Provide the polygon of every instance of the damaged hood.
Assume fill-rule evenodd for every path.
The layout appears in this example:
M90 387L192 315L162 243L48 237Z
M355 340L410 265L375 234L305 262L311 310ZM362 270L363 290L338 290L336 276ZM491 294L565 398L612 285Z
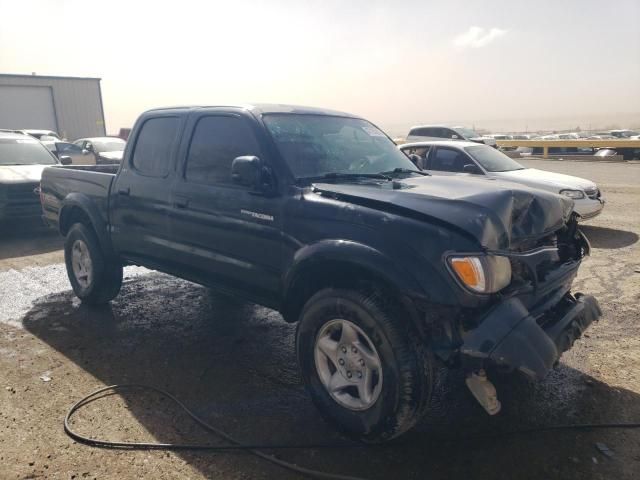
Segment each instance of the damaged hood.
M405 179L399 182L345 184L317 183L313 185L315 192L332 196L348 202L401 214L404 209L408 215L416 213L465 232L475 238L482 247L492 250L507 250L526 240L540 238L562 227L569 219L573 206L573 201L566 197L504 181L466 177L430 176Z

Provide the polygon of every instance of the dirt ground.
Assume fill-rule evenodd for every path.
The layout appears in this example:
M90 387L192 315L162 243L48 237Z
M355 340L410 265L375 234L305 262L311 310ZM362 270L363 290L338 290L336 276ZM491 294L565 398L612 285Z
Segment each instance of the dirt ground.
M61 240L51 232L1 227L0 248L0 479L126 479L131 478L296 479L301 477L246 454L189 453L101 450L75 443L63 433L63 416L73 403L96 388L116 383L139 382L164 388L178 396L198 414L246 443L323 443L343 441L320 418L300 383L293 347L295 327L284 323L277 312L218 296L197 285L140 268L128 268L122 294L107 308L90 310L79 303L70 291L60 252ZM505 432L542 425L640 421L640 343L638 302L640 298L640 164L612 164L529 160L527 165L587 177L598 182L608 200L603 214L583 227L593 246L592 256L584 262L574 290L597 295L604 313L547 378L538 384L510 375L495 380L504 411L494 417L487 416L468 393L458 372L440 375L430 414L417 429L392 445L365 449L348 448L280 451L277 456L310 468L367 478L448 479L490 478L513 479L640 479L640 430L557 431L510 435ZM73 426L89 436L117 440L215 442L168 402L149 394L132 393L106 397L78 413ZM603 442L614 455L608 458L595 447Z

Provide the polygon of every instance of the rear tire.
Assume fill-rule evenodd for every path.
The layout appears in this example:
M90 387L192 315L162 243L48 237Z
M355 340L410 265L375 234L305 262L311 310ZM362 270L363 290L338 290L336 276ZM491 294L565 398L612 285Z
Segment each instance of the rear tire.
M323 417L347 435L368 443L384 442L398 436L412 428L424 414L431 395L433 379L433 358L413 330L404 310L389 302L380 294L328 288L320 291L308 300L303 309L297 331L297 355L303 379L312 398ZM374 379L361 385L359 379Z
M122 284L123 274L122 265L105 257L94 231L83 224L77 223L70 228L67 234L64 247L66 269L71 285L76 296L89 305L98 305L107 303L118 295Z

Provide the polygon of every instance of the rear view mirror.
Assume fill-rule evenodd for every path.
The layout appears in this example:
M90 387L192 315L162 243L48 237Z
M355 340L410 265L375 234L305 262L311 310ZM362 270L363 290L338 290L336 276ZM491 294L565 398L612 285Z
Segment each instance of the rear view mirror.
M483 173L481 169L478 166L474 164L465 164L463 168L464 173L477 174L481 174Z
M72 163L72 158L68 156L61 156L59 159L62 165L71 165Z
M231 175L233 182L245 186L256 188L260 187L260 176L262 168L262 162L257 156L240 156L233 160L231 168Z
M453 139L460 139L460 137L458 135L454 134L450 137Z

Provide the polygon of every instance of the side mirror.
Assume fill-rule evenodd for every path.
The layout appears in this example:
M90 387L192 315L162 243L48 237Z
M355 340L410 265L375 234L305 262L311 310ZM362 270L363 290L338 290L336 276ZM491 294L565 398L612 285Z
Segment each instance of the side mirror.
M62 165L71 165L72 163L72 158L68 156L61 156L59 159Z
M259 188L262 168L262 162L257 156L241 156L234 159L231 166L231 175L233 182L237 184L254 188Z
M474 164L465 164L463 168L464 173L477 174L481 174L483 173L481 169L478 166Z

